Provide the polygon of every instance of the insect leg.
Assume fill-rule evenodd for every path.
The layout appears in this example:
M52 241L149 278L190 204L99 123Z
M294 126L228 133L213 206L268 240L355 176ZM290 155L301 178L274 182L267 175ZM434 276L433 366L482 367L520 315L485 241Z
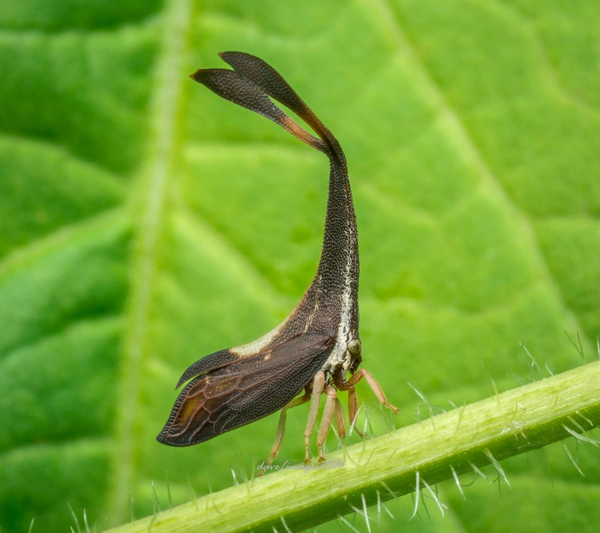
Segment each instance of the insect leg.
M337 393L336 389L331 386L327 386L324 391L326 395L326 401L318 434L317 443L319 454L319 461L325 460L322 448L332 423L334 415L336 409Z
M282 445L285 430L286 420L286 414L287 410L305 403L311 399L311 392L306 391L304 395L296 398L282 408L279 421L275 439L269 458L266 464L267 468L277 456ZM266 469L265 468L259 474L260 477Z
M320 396L323 391L325 382L325 374L320 370L313 379L312 388L312 395L309 414L304 434L305 442L305 462L310 462L309 439L312 432L315 426L320 402Z
M338 433L340 439L344 440L346 436L346 429L343 410L340 400L336 396L335 409L335 422Z
M348 409L351 431L352 427L356 433L361 437L359 438L364 438L364 434L355 427L357 417L358 413L358 403L355 389L353 386L348 392Z
M381 404L393 410L396 415L400 410L387 402L385 395L381 387L372 375L371 373L364 369L361 369L351 376L352 377L348 380L348 384L355 385L364 377L371 388L377 397Z

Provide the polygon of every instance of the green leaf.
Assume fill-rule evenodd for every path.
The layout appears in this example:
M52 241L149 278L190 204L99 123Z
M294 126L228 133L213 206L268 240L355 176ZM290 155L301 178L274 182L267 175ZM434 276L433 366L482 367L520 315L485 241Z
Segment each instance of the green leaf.
M176 396L173 387L183 370L202 355L254 339L278 323L293 307L312 278L319 255L327 189L327 160L263 119L217 98L187 78L198 67L224 67L216 52L240 49L258 55L276 67L341 141L349 161L361 244L361 326L365 363L402 414L394 420L380 411L366 385L359 388L371 436L382 434L428 410L407 381L424 393L434 407L468 403L515 386L514 374L537 380L521 342L544 369L562 372L594 357L600 330L600 225L600 84L600 6L592 1L371 0L306 2L131 1L124 3L22 0L0 10L0 237L0 531L26 530L52 532L77 528L68 505L81 524L106 528L226 487L252 473L269 452L277 422L276 415L193 448L171 449L154 441ZM414 505L409 499L380 527L392 531L566 531L599 521L600 454L592 446L567 444L585 476L580 475L561 445L545 447L545 460L513 458L502 463L513 489L508 492L479 482L461 497L454 484L440 485L440 498L449 507L444 520L429 500L430 519L408 521ZM305 408L291 411L280 461L301 461ZM349 523L365 529L363 518L356 515ZM340 530L330 523L318 531Z

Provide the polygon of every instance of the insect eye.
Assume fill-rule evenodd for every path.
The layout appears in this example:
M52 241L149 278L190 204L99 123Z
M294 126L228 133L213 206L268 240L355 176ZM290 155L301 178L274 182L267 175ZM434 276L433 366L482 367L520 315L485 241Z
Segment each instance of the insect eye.
M360 353L361 349L361 344L359 340L357 339L352 339L348 344L347 348L351 355L357 355Z

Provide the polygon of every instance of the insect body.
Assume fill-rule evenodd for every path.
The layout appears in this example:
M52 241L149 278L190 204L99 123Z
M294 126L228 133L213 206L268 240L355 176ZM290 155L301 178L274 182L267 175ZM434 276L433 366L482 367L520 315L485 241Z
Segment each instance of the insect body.
M234 69L200 69L190 77L225 99L265 116L307 144L327 155L330 162L329 192L322 252L316 275L300 302L288 317L272 331L248 344L215 352L195 362L181 376L177 387L189 382L179 394L166 424L157 438L162 443L174 446L193 445L249 423L282 409L278 430L269 462L277 455L282 443L287 409L311 400L310 410L305 432L306 461L310 459L309 438L315 426L321 393L327 396L317 439L320 460L324 458L322 446L334 418L341 438L345 436L344 418L337 390L349 391L349 421L354 424L358 409L355 391L355 384L364 377L381 402L397 412L396 408L388 404L382 390L369 372L358 368L361 362L358 303L359 263L356 221L345 156L337 140L280 75L260 58L238 52L227 52L219 55ZM308 133L270 100L278 101L293 111L313 129L318 138Z

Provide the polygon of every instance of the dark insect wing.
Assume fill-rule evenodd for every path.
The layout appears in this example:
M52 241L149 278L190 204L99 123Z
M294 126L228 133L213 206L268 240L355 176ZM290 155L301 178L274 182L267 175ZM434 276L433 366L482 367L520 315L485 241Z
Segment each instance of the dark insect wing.
M301 392L323 365L333 349L335 338L325 334L308 332L297 336L252 355L238 356L230 352L229 361L195 377L182 391L176 401L166 425L156 439L162 443L174 446L186 446L196 444L264 417L282 408Z

